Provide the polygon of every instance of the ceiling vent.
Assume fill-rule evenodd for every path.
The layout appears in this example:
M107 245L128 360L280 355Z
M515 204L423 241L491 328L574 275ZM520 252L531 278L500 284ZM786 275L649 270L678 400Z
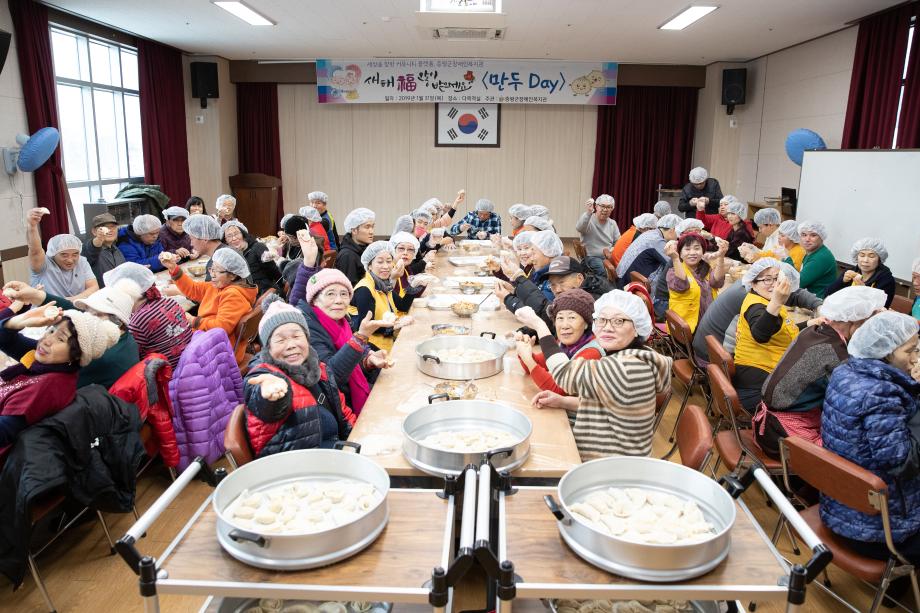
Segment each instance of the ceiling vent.
M432 38L438 40L473 40L477 41L488 40L503 40L505 33L505 28L466 28L446 27L432 29Z

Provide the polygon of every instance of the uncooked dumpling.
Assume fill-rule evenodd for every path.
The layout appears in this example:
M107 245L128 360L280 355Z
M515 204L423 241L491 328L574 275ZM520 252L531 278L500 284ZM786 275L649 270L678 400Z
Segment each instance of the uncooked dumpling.
M267 611L280 611L284 605L284 601L279 599L260 599L259 606L263 609Z
M266 509L262 509L257 512L254 517L255 521L261 524L267 525L271 524L275 522L277 518L277 514Z
M240 504L235 509L233 514L235 518L248 519L252 519L254 516L256 511L253 507L247 506Z
M337 602L325 602L319 606L320 613L347 613L347 609L343 603Z

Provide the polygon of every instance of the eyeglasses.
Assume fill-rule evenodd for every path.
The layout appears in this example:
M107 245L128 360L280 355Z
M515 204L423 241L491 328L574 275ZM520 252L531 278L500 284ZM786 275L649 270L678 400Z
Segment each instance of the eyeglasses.
M598 210L611 211L612 211L614 207L609 205L597 205Z
M612 318L594 317L594 323L597 328L602 329L606 328L609 323L614 329L619 329L628 323L633 323L632 320L624 318Z
M753 283L761 283L765 285L774 285L778 281L778 277L767 277L763 278L755 279Z

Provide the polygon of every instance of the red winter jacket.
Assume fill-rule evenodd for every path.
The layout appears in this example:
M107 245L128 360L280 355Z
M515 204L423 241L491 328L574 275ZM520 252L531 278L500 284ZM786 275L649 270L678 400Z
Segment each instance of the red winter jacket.
M697 211L696 218L703 221L705 229L715 236L727 240L733 227L725 218L718 214L706 214L701 211ZM753 237L756 235L750 220L745 219L744 222Z
M176 467L179 462L179 452L172 422L172 410L169 393L169 383L172 377L172 369L165 355L157 353L151 353L121 376L110 389L109 393L138 407L142 419L146 420L152 426L153 436L146 444L147 455L154 456L158 451L165 465L169 467Z

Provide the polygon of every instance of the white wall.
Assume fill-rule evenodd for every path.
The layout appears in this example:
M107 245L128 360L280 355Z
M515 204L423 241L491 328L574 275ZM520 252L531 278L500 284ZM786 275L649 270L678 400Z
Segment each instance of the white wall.
M439 148L434 146L434 106L429 104L389 105L385 104L319 105L314 85L279 85L278 91L284 201L286 211L294 212L304 204L308 191L321 190L329 194L331 211L341 223L348 211L362 205L377 211L377 234L389 234L397 216L408 213L430 197L452 201L458 189L465 188L469 207L480 197L492 199L504 221L508 207L519 202L544 204L552 209L557 229L562 236L576 236L574 225L590 192L593 173L596 131L596 107L503 104L501 110L501 140L499 148Z
M761 200L766 196L779 196L781 187L798 187L800 168L787 159L784 148L786 134L797 128L808 128L820 134L830 148L840 148L858 27L854 27L742 64L717 63L707 67L706 87L700 91L693 164L708 167L710 175L719 179L725 193L731 193L744 200ZM727 116L721 102L721 77L723 68L744 67L748 69L746 105L736 107L733 116ZM736 120L737 127L729 127L732 119Z
M36 206L34 195L34 185L30 174L19 172L8 181L6 172L0 168L0 217L4 220L0 227L0 251L25 246L24 212ZM28 127L16 48L16 39L14 34L4 68L0 74L0 146L16 146L15 137L18 133L28 133ZM3 280L28 280L27 258L18 258L13 260L2 260ZM9 11L8 0L0 0L0 28L13 33L13 26Z

